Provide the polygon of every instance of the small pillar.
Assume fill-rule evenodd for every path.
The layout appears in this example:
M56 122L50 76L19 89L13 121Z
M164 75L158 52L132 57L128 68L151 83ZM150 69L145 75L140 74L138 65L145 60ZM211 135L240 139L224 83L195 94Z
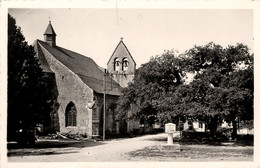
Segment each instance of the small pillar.
M176 125L172 123L168 123L166 124L165 125L165 131L168 135L167 141L167 145L173 145L173 134L176 130Z
M172 133L168 133L167 144L168 145L173 145L173 134Z

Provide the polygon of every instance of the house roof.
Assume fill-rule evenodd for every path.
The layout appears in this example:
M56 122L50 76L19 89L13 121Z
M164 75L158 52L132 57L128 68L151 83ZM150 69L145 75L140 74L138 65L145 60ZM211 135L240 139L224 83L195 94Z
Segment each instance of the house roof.
M60 62L80 77L80 78L85 84L98 93L103 93L104 88L103 83L104 73L94 61L90 58L75 52L66 49L58 46L51 46L47 43L43 41L37 39L38 57L43 67L47 70L51 69L48 64L45 57L45 52L41 51L44 50L51 54L54 57ZM108 76L106 76L106 86L107 94L114 95L121 95L120 91L122 88L118 83Z
M121 39L114 51L109 60L107 64L107 66L114 55L117 50L118 50L119 46L121 46L122 45L126 50L130 56L134 63L135 64L136 64L131 54L126 46L123 41L122 38Z
M55 35L56 37L56 34L52 26L50 20L49 23L44 33L44 35Z

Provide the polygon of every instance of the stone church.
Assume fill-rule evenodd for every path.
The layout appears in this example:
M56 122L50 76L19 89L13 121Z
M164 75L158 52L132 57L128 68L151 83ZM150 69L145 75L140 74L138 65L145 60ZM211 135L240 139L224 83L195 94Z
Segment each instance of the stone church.
M44 34L44 41L38 40L35 41L35 49L40 65L44 72L48 77L53 79L54 83L51 89L56 96L56 103L50 115L51 119L49 126L43 126L46 128L60 132L85 134L89 137L98 136L102 136L103 132L104 91L105 89L105 122L106 134L118 134L127 131L127 123L119 118L115 110L117 101L121 93L122 88L127 86L128 82L132 81L136 68L136 63L124 43L122 38L112 54L107 64L107 70L98 66L91 58L61 47L56 44L56 34L50 21Z

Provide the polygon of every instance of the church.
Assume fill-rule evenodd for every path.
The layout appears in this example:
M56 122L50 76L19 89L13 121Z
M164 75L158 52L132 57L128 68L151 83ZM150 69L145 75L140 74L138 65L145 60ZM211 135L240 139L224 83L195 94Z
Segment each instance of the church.
M118 134L127 131L127 122L119 118L115 110L117 105L117 100L121 94L122 88L127 86L127 83L132 81L134 77L136 68L136 64L132 56L121 38L110 58L108 58L107 69L99 67L91 58L62 47L56 44L56 34L50 21L44 34L44 41L37 39L34 44L37 58L39 59L40 66L45 74L55 82L51 88L56 98L53 109L50 113L50 125L43 125L43 128L64 133L75 133L84 134L90 137L99 136L103 136L103 123L105 123L105 129L106 135L113 134Z

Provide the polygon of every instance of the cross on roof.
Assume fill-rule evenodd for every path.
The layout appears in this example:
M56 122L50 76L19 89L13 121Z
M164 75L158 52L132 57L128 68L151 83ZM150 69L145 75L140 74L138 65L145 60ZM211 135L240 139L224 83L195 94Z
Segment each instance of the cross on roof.
M123 37L119 38L122 40L120 41L123 41Z

